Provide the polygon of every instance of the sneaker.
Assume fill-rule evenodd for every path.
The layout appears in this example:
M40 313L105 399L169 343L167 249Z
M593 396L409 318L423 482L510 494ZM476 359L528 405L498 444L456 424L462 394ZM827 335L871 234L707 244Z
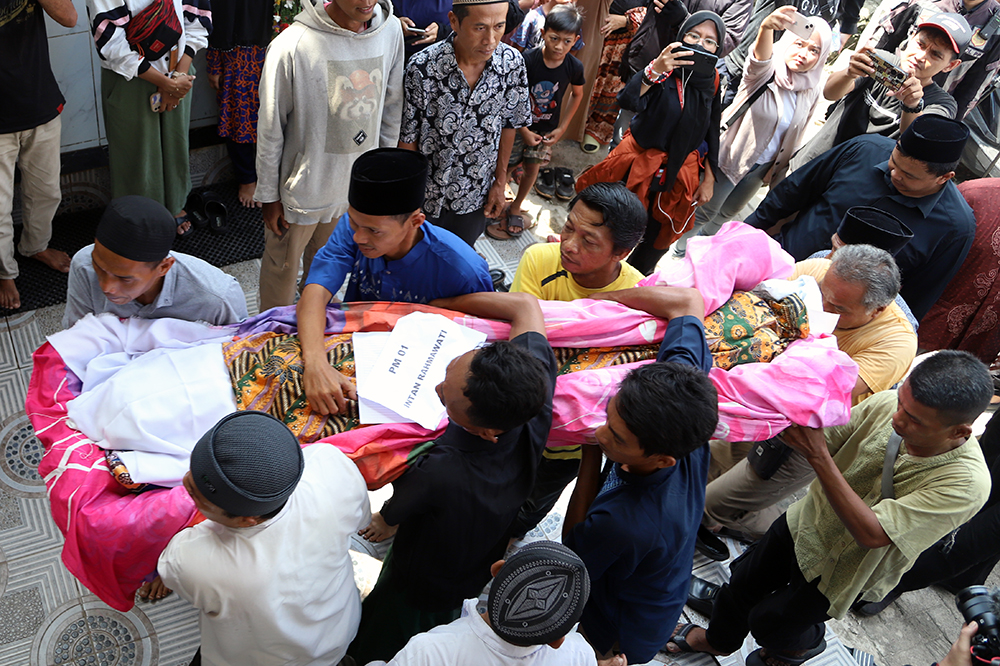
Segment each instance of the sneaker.
M540 196L546 199L551 199L554 195L556 191L556 178L554 168L547 167L540 170L535 182L534 187L535 192Z
M576 195L575 186L575 180L571 170L566 168L555 168L555 196L562 200L570 200Z

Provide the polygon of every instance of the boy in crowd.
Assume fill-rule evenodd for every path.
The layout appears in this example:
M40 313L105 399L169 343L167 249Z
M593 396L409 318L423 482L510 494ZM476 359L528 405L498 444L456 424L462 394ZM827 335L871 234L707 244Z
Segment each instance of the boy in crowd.
M706 375L713 365L703 328L704 303L697 290L665 287L639 287L600 296L669 320L656 362L629 372L607 406L607 423L596 430L597 446L585 446L578 480L568 508L563 530L563 541L582 558L592 579L592 592L581 620L581 629L601 659L616 645L632 664L650 661L669 637L687 597L696 534L704 504L704 492L710 456L707 444L718 421L717 393ZM602 452L610 461L607 469L601 473Z
M490 569L493 576L486 612L477 612L477 598L465 600L461 619L414 637L390 662L388 666L438 666L442 664L528 664L534 666L595 666L594 653L581 634L573 630L581 615L589 594L590 580L583 562L565 545L548 541L530 543L505 560L496 561ZM613 661L600 662L599 666L625 666L624 658L616 657ZM384 664L376 661L371 666Z
M523 172L515 199L510 205L505 218L486 228L486 234L497 240L506 240L520 235L524 229L534 227L534 221L525 219L526 215L521 206L538 177L541 164L549 160L552 148L562 137L580 104L585 81L583 64L569 53L582 26L584 16L574 4L559 5L546 16L541 45L524 52L532 117L531 125L517 129L508 165L508 180L518 165L523 165ZM572 175L567 183L552 177L538 183L536 188L541 196L551 198L554 194L564 199L573 198ZM567 89L571 90L569 98L565 97Z
M354 383L329 364L324 344L327 306L350 274L344 301L392 301L426 303L434 299L493 289L486 261L457 236L426 221L422 209L425 198L427 159L419 153L397 148L379 148L362 154L353 164L348 196L349 206L326 244L316 255L296 310L304 367L304 387L310 406L321 414L337 414L346 408L345 396L356 398Z
M213 325L231 325L245 319L248 314L245 295L237 280L195 256L170 251L176 236L177 224L172 214L161 204L146 197L131 195L112 200L103 214L95 233L95 243L79 250L72 259L67 288L67 302L62 324L67 329L89 313L98 314L108 312L120 317L169 318L206 322Z
M465 600L479 595L490 577L490 566L503 556L510 534L511 523L535 482L537 466L549 434L557 363L545 336L545 323L537 300L528 294L480 293L433 301L432 305L511 322L510 338L467 353L452 361L436 390L450 420L444 433L409 463L409 467L393 484L393 495L361 535L376 542L396 533L375 586L364 602L361 627L348 652L359 664L392 657L416 634L457 619Z
M511 43L523 51L537 47L542 43L545 25L549 14L557 8L572 3L572 0L549 0L539 6L529 10L525 15L524 19L511 36ZM574 40L571 50L576 51L583 47L583 41L578 35L574 35Z
M182 483L206 521L175 534L159 558L158 569L165 583L200 611L201 652L206 664L254 664L258 666L285 666L289 664L336 664L342 659L359 623L361 606L348 549L349 535L369 521L370 511L365 482L356 465L333 445L315 444L302 451L295 436L281 421L261 411L238 411L223 418L199 440L192 452L189 470Z

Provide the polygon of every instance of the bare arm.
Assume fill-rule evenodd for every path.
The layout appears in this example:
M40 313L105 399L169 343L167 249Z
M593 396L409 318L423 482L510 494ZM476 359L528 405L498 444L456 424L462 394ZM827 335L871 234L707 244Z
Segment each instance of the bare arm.
M593 445L583 445L582 450L582 459L575 487L569 501L562 529L563 540L574 527L585 519L591 505L595 499L600 489L600 476L603 454L599 446Z
M773 50L775 30L784 30L795 21L792 16L796 11L795 5L781 7L765 18L760 27L753 48L753 57L760 62L770 60Z
M871 59L867 55L869 49L863 48L850 56L848 68L830 73L824 88L824 97L828 100L833 101L841 99L854 89L856 77L869 76L874 72Z
M329 364L324 344L326 308L332 297L332 293L320 284L310 284L305 287L296 308L296 314L303 366L303 382L309 406L321 414L337 414L346 410L346 398L357 399L356 388L352 382Z
M434 300L430 304L434 306L458 311L481 317L509 321L511 325L510 340L523 333L533 331L545 336L545 322L537 298L526 293L479 292L455 297Z
M648 286L593 294L589 298L614 301L633 309L644 311L654 316L668 320L687 315L702 319L705 315L703 298L697 290L692 288Z
M78 14L71 0L39 0L40 4L45 12L55 21L61 25L68 28L72 28L76 26L78 19Z
M836 465L828 449L822 429L808 428L794 425L782 432L782 438L789 446L803 454L815 471L827 498L837 515L859 545L867 549L875 549L890 545L891 540L878 520L877 515L852 489Z

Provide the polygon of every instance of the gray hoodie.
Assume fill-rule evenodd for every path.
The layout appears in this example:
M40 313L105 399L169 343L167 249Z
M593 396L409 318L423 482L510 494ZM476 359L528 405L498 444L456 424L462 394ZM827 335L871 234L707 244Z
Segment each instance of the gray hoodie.
M378 0L370 27L358 34L337 26L324 9L322 0L304 0L302 13L269 45L261 79L256 167L258 175L255 199L261 202L282 201L288 223L309 224L333 221L345 212L352 163L362 153L375 148L397 145L403 101L403 38L400 22L394 17L389 0Z

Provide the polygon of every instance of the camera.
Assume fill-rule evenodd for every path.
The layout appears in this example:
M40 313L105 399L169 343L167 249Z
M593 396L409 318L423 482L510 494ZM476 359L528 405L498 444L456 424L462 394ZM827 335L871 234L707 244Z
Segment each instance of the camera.
M978 629L972 640L972 656L978 661L1000 666L1000 618L998 618L997 603L993 595L986 586L970 586L958 592L955 598L956 604L966 623L973 621L977 621Z

